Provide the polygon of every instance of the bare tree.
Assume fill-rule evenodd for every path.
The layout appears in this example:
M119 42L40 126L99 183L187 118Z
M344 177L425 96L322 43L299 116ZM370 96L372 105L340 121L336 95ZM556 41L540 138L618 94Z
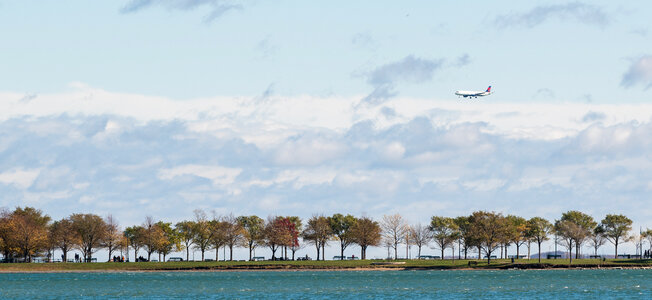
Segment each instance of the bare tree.
M420 223L410 227L410 238L413 244L417 245L418 251L418 259L421 255L421 251L422 247L426 246L431 242L432 238L431 232L428 226L424 226Z
M598 225L593 231L590 237L589 238L589 244L594 250L594 255L597 256L598 251L599 247L603 246L607 241L606 237L604 235L604 229L602 226Z
M390 241L394 250L394 259L398 259L398 245L402 243L405 236L405 232L409 229L403 217L399 214L395 214L393 215L384 215L380 225L383 231L384 238Z
M108 261L111 261L112 253L119 247L120 239L123 237L119 229L119 225L113 216L110 214L105 218L106 228L106 236L103 241L102 246L107 249L108 253Z

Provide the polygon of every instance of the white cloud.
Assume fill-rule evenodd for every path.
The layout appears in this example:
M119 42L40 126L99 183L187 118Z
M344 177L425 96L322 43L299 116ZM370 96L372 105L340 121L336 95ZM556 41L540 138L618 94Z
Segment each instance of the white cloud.
M646 89L652 87L652 55L647 55L639 58L633 61L629 68L627 72L622 76L621 85L625 87L630 87L637 84L644 84Z
M28 101L19 101L24 95L0 92L0 128L3 134L0 161L0 190L6 198L0 205L36 205L56 216L80 211L108 211L112 203L144 208L159 217L173 221L191 216L194 208L267 216L270 212L308 216L316 212L341 212L379 216L393 210L426 220L431 214L454 215L476 209L508 209L507 213L539 214L551 218L567 209L621 209L611 199L637 204L648 194L652 180L648 155L652 149L648 138L652 133L652 104L531 103L463 102L433 99L395 98L387 100L382 107L359 106L360 97L343 98L289 97L274 96L261 102L251 98L214 98L179 100L107 92L80 84L68 93L40 95ZM116 212L116 216L135 224L143 220L137 212ZM636 205L623 212L636 219L652 218ZM441 208L437 211L407 212L411 208ZM539 209L541 202L548 203L556 209Z
M222 186L232 184L237 176L243 171L237 168L230 168L219 166L191 165L183 165L167 169L163 169L159 171L158 176L160 179L167 180L173 180L177 177L187 175L197 176L211 180L215 185Z
M11 170L0 173L0 183L9 185L13 185L17 188L21 189L25 189L31 186L40 173L40 169L30 169L26 170L21 168L16 168Z

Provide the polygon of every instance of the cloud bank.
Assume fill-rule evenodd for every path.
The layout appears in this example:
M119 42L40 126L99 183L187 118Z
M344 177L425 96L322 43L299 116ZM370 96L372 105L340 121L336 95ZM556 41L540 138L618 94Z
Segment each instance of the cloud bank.
M147 215L174 221L189 217L196 207L220 213L271 215L278 214L306 215L341 212L374 216L398 212L414 221L426 222L431 215L460 215L481 209L554 219L565 210L578 209L599 217L606 212L623 213L640 223L650 219L652 212L644 200L652 189L649 154L652 150L651 105L618 105L464 102L449 100L391 98L379 106L358 106L360 97L342 98L286 97L271 95L266 100L220 97L180 101L143 95L115 93L78 84L68 93L42 94L26 102L22 93L0 93L0 191L3 195L0 206L30 205L39 207L58 218L73 212L111 213L125 224L137 224ZM414 82L430 77L430 69L405 76ZM383 83L397 79L379 72L373 79Z

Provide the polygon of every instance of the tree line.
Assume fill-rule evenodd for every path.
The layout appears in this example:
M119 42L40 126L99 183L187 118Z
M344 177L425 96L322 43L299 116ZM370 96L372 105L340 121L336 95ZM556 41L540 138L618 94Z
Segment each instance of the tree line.
M569 211L553 222L540 217L526 218L493 212L477 211L467 216L451 217L433 216L428 224L410 224L399 214L385 215L378 222L368 217L337 214L331 216L315 215L303 221L299 216L274 216L263 219L257 216L208 216L203 210L194 210L194 218L174 224L156 220L148 216L142 224L121 228L112 215L104 217L93 214L73 214L60 220L53 220L39 209L28 207L17 207L14 211L0 210L0 249L5 261L32 261L36 256L52 258L55 250L61 251L63 263L68 261L68 253L76 249L81 252L83 261L90 262L93 254L102 249L106 250L110 261L116 251L132 251L137 259L139 251L145 251L148 262L155 254L164 260L173 252L185 252L186 260L190 258L190 250L200 251L202 261L208 251L215 250L215 259L219 258L219 249L229 250L229 260L233 260L233 250L237 247L248 249L250 261L256 248L268 248L272 254L271 259L295 259L296 252L305 247L314 247L317 260L325 260L325 247L330 243L337 243L340 251L340 259L344 259L345 250L352 245L360 246L360 258L365 260L368 247L387 247L388 251L393 250L393 259L399 259L399 246L411 247L416 246L419 258L423 248L433 245L441 251L440 259L444 259L445 250L450 249L454 259L456 246L459 258L477 254L478 260L484 256L489 263L494 256L507 257L508 247L514 247L518 258L524 245L529 259L532 245L537 245L540 263L542 243L555 237L555 242L566 249L570 260L575 250L575 258L580 258L582 246L589 245L597 256L598 248L609 242L614 245L614 256L618 256L618 245L632 240L632 220L623 215L609 214L599 222L589 215L578 211ZM647 229L638 239L647 239L652 249L652 229Z

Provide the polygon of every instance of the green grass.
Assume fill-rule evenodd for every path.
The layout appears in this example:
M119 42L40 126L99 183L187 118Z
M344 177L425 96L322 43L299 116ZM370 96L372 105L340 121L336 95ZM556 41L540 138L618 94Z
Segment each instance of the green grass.
M627 260L623 259L602 261L597 259L582 259L574 260L570 266L567 259L548 259L542 260L542 264L538 264L538 260L518 260L513 264L507 259L492 260L491 265L487 265L487 261L467 260L400 260L406 264L398 265L371 265L375 262L383 262L382 260L332 261L275 261L247 262L236 261L230 262L162 262L116 263L22 263L0 264L0 272L46 272L69 271L137 271L160 270L236 270L241 269L245 270L268 269L347 269L370 268L425 269L457 269L470 268L474 269L499 268L550 268L583 267L587 268L596 267L652 267L652 260ZM478 263L469 267L469 261Z

